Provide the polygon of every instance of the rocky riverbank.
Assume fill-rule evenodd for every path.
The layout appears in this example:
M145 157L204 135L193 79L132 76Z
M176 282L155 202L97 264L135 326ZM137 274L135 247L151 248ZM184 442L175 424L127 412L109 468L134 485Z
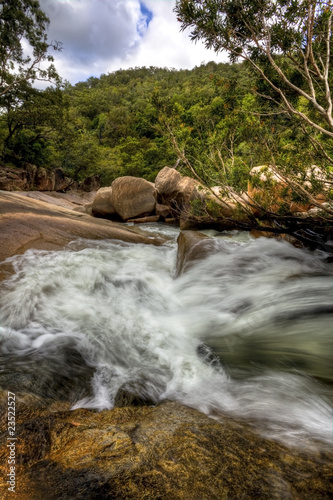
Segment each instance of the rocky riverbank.
M64 172L60 167L53 170L48 170L42 167L38 167L32 164L25 163L22 168L0 165L0 190L11 191L18 191L33 190L49 192L49 191L64 192L68 190L79 190L83 192L89 192L99 189L100 185L98 177L92 176L79 183L66 176Z

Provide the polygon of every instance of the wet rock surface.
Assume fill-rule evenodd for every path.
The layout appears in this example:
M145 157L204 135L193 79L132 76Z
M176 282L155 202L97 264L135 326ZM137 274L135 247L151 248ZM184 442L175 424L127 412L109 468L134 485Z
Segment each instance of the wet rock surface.
M69 209L73 209L79 206L84 206L86 202L81 198L77 196L66 193L59 193L55 191L44 192L40 191L24 191L20 192L17 192L18 195L37 200L54 205L65 208Z
M215 240L204 234L196 231L184 230L179 235L177 241L178 247L177 258L176 275L178 276L191 267L198 261L202 260L209 255L217 251L218 251Z
M259 437L241 423L224 418L220 421L213 420L193 409L169 402L155 406L123 407L98 413L83 409L70 411L67 403L55 403L48 407L43 406L40 400L26 396L17 399L17 482L16 493L21 500L60 499L187 499L290 499L311 500L315 498L328 499L333 495L331 456L326 453L299 453ZM0 443L1 467L0 486L1 498L7 498L6 471L6 433L2 433ZM6 420L5 405L1 405L2 409L1 422Z

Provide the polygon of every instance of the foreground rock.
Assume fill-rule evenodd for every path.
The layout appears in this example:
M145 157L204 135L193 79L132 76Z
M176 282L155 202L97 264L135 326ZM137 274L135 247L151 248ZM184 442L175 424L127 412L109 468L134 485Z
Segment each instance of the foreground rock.
M49 204L16 194L2 191L0 195L0 261L18 253L22 253L30 248L49 250L60 249L71 241L78 238L99 239L111 238L134 243L151 243L160 244L161 240L146 237L128 229L111 222L99 219L94 219L87 215L60 207L53 206Z
M169 499L245 499L298 499L307 500L332 498L333 488L330 478L332 471L329 455L323 452L319 457L297 452L259 437L241 423L224 418L221 422L211 419L195 410L170 402L156 406L124 407L98 413L82 409L69 412L67 404L54 403L50 408L34 406L32 400L29 405L18 397L16 404L18 409L16 427L17 440L16 449L16 496L21 500L60 499ZM0 439L0 496L9 499L6 481L7 436L4 432ZM3 421L5 414L5 404L1 404Z
M116 213L124 220L126 220L149 215L154 211L156 203L156 192L154 184L147 181L145 179L128 176L120 177L113 181L112 186L111 203Z

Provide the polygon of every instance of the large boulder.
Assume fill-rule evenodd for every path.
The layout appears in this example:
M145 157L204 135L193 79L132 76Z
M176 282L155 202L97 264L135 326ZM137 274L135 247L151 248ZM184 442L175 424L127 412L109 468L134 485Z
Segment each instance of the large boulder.
M117 214L124 220L145 216L150 214L154 211L156 203L156 190L154 184L145 180L145 179L129 176L124 176L114 180L111 186L112 188L111 202Z
M186 176L182 176L179 172L172 168L168 167L164 167L158 174L155 180L155 184L158 195L158 199L159 203L169 206L172 209L173 213L179 216L184 210L188 210L190 202L200 198L200 190L202 186L196 180Z
M200 183L194 179L184 175L181 179L178 185L180 200L183 204L187 204L189 202L200 198L200 190L202 187Z
M155 184L157 192L163 197L168 198L174 196L178 191L178 186L180 181L182 177L180 173L176 170L172 168L166 166L159 172L155 180Z
M113 204L111 200L112 192L112 187L103 187L98 190L92 204L92 215L99 217L110 217L116 214L116 211Z

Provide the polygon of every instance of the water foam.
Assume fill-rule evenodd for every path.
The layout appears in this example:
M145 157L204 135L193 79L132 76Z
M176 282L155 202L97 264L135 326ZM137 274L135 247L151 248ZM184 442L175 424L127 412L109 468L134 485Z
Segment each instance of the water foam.
M100 409L113 407L118 391L122 388L152 402L172 398L213 416L224 412L259 423L262 433L291 443L291 438L315 438L327 443L332 441L332 406L327 396L327 387L294 367L290 368L277 354L282 348L292 350L300 342L302 330L310 347L301 349L297 359L306 357L312 345L314 359L330 359L333 341L328 336L332 307L332 270L321 258L293 248L286 244L268 240L251 241L246 238L220 239L219 251L175 280L176 247L173 241L175 233L171 230L169 245L161 247L130 244L112 241L90 241L74 243L62 252L27 251L25 255L12 258L16 273L5 285L1 294L1 369L4 374L15 365L17 373L24 372L27 365L36 370L42 361L43 372L49 371L51 375L43 386L47 396L47 386L64 373L67 380L77 375L81 362L91 369L87 392L77 391L74 395L73 408L84 407ZM207 343L219 354L222 364L203 345ZM261 358L256 357L262 345L266 346ZM269 363L260 363L267 352ZM81 358L72 357L75 350ZM278 349L274 343L279 338Z

